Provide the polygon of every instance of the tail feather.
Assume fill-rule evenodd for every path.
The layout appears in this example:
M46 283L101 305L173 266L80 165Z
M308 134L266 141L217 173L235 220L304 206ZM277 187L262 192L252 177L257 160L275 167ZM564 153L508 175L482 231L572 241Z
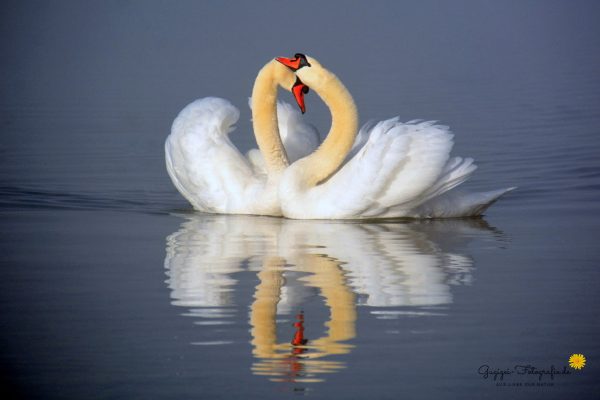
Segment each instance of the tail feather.
M465 217L473 217L482 215L484 211L504 195L516 189L515 187L508 188L485 192L467 193L463 193L456 191L448 192L429 201L421 205L411 212L408 216L416 218L442 218Z

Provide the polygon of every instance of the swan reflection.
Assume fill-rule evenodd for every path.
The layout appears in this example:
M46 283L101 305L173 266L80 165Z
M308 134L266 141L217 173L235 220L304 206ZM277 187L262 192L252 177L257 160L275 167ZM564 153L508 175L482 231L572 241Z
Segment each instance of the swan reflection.
M198 215L188 215L178 231L168 236L165 263L173 305L185 307L200 325L217 325L232 322L236 307L234 300L237 273L257 272L258 284L255 288L249 316L252 351L256 360L251 370L256 374L269 376L271 380L302 382L322 380L322 373L336 372L345 366L336 356L349 353L353 347L349 342L356 336L357 306L373 307L370 313L377 318L396 318L402 314L421 315L440 315L445 305L452 303L452 285L469 285L472 281L472 260L466 253L466 245L472 237L488 237L496 232L482 220L458 220L411 222L361 223L333 221L299 221L265 217ZM304 303L320 295L329 313L323 334L319 338L316 332L305 333L305 324L312 316L302 311ZM286 318L287 327L293 324L294 331L286 338L278 337L278 328L282 330L281 318Z

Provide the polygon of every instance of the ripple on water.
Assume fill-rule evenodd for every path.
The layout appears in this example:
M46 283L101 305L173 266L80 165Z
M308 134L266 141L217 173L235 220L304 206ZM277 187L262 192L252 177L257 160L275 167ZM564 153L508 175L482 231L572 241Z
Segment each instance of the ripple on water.
M6 186L0 186L0 208L9 209L40 209L107 210L143 212L168 212L173 206L174 193L168 192L127 191L123 192L112 191L109 195L102 196L95 193L84 193L58 189L54 190L32 186Z

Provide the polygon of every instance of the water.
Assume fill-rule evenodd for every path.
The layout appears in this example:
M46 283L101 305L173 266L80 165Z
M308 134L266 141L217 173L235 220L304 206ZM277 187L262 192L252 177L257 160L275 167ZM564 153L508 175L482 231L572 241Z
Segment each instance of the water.
M342 4L301 3L221 6L217 4L124 2L42 4L5 1L1 7L0 144L1 267L0 292L0 365L4 398L279 398L299 395L314 398L593 398L599 391L599 252L597 248L600 177L600 106L599 6L593 2L495 3L487 2ZM390 117L438 119L456 132L453 154L474 157L479 167L467 187L477 191L518 185L519 189L494 205L483 219L442 221L387 221L380 223L294 221L268 218L195 214L173 188L165 172L162 146L176 112L195 98L214 94L231 100L243 112L233 139L243 151L254 146L246 103L257 70L272 57L301 51L316 57L341 78L354 95L363 121ZM482 375L486 364L490 371L522 365L570 372L549 376L506 374L502 381ZM324 132L330 123L327 110L309 93L306 116ZM580 372L566 366L571 353L584 353L588 363Z

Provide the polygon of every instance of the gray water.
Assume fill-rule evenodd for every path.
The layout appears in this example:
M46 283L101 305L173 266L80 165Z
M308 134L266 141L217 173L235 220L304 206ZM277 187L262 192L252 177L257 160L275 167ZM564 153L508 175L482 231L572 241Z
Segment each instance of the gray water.
M99 398L333 398L379 399L420 398L594 398L600 391L599 299L600 87L600 4L580 1L366 3L350 2L260 2L255 4L180 2L60 2L3 2L0 8L0 212L2 223L0 243L0 382L5 398L64 399ZM170 183L164 167L163 142L178 111L195 98L213 95L231 100L242 112L233 140L244 151L254 146L247 101L257 70L271 58L301 51L317 58L343 80L355 98L363 122L400 115L401 119L434 119L453 128L456 143L452 154L473 157L480 167L466 186L474 191L519 186L493 206L482 219L369 223L304 221L195 214ZM328 112L315 95L308 94L306 117L324 133L330 122ZM517 374L515 365L567 373L551 375ZM584 354L588 362L580 371L567 366L573 353ZM514 372L503 377L483 374L485 367ZM306 347L290 345L302 326Z

